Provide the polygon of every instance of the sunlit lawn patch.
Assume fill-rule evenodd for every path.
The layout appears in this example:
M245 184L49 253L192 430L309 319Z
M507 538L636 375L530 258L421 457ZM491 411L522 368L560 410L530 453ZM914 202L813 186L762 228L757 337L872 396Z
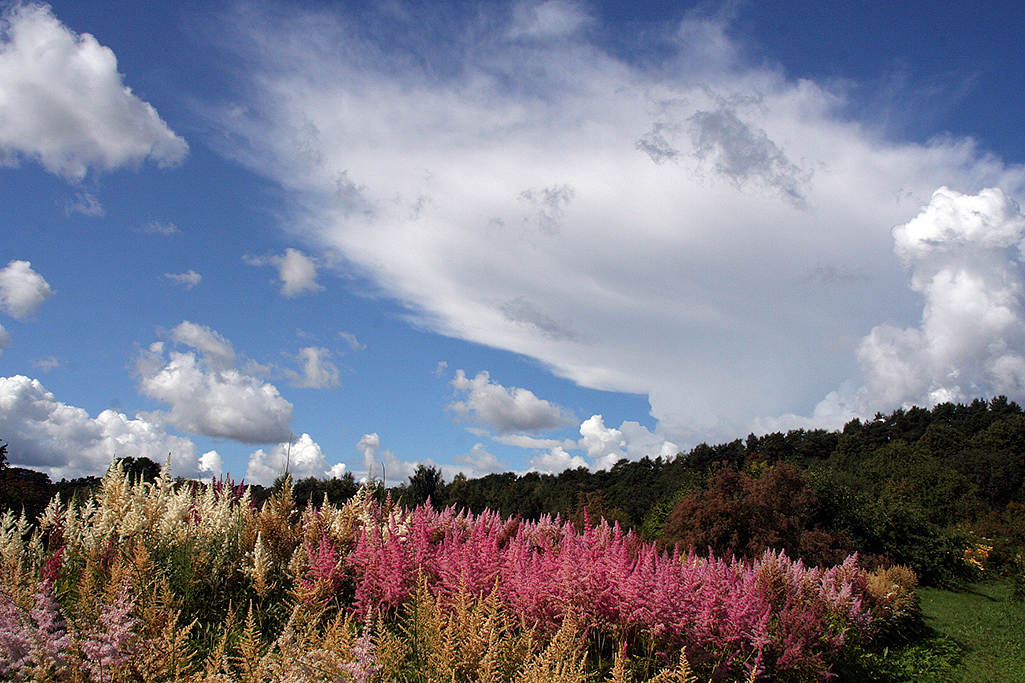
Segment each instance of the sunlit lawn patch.
M926 625L951 638L964 649L963 659L951 675L960 677L948 679L968 683L1025 681L1025 605L1010 600L1011 582L994 580L973 585L969 591L953 592L922 587L919 592Z

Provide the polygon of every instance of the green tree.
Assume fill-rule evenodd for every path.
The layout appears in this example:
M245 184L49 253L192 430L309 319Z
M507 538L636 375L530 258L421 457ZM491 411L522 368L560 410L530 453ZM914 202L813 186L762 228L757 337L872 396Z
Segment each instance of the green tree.
M141 481L153 483L159 476L161 471L161 465L146 457L124 457L119 459L115 462L120 462L124 472L128 475L130 481Z
M409 478L409 482L405 489L405 493L403 503L410 507L416 507L424 504L430 499L434 505L441 502L440 495L443 491L444 483L441 472L438 468L421 464Z

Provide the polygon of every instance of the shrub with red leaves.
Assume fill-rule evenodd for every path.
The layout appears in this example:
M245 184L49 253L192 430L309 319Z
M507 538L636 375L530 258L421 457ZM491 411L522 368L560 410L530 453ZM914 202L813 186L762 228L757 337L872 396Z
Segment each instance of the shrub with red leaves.
M822 528L819 519L819 501L815 492L798 469L785 462L763 470L758 479L727 465L720 466L711 477L706 490L692 492L678 503L666 522L663 541L667 546L677 545L684 550L691 548L698 552L711 551L720 556L759 557L768 549L784 550L792 557L799 557L809 565L831 565L842 561L851 551L849 541Z

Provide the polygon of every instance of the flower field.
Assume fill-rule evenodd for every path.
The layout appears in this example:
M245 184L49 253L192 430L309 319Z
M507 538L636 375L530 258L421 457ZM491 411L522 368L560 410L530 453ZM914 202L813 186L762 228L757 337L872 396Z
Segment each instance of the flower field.
M771 550L755 562L665 552L601 520L578 528L555 517L532 521L422 506L411 509L377 501L366 487L346 504L296 509L288 483L257 510L247 489L224 484L173 483L165 474L154 483L133 482L115 465L89 501L52 502L37 524L9 513L0 518L0 680L75 681L315 682L422 681L812 681L829 679L833 667L864 652L914 611L914 574L902 568L866 573L853 556L833 567L808 567Z

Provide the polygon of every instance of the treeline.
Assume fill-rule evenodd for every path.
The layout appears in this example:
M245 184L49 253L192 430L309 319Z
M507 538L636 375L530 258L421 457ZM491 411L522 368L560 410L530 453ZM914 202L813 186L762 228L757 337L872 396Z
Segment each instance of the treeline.
M813 564L833 564L855 550L869 566L901 564L913 567L926 584L953 585L976 578L980 567L1020 574L1025 537L1025 416L1019 405L1000 397L987 401L900 410L868 421L852 420L840 431L800 430L756 436L718 445L702 444L675 457L620 461L611 470L592 472L583 467L553 474L505 472L470 480L460 475L445 483L438 468L421 466L406 483L377 493L409 508L429 501L438 509L451 506L478 514L486 510L530 520L554 514L578 523L603 518L637 532L643 539L730 556L758 557L768 548L784 550ZM50 483L44 474L11 468L0 458L0 505L38 513L53 494L82 495L98 482L96 478ZM345 503L359 488L349 473L336 480L301 479L293 484L297 504ZM160 467L147 459L121 461L127 472L151 481ZM274 487L254 487L253 498L258 504L284 483L280 479Z
M454 506L478 513L486 508L530 519L554 513L581 523L585 513L592 519L602 517L638 531L644 539L724 555L758 557L768 548L781 549L810 563L833 564L855 550L869 566L902 564L913 567L926 584L954 586L978 577L980 569L1021 575L1025 528L1025 414L1018 404L999 397L965 404L942 403L932 409L914 408L849 422L841 431L797 430L767 434L713 446L704 443L675 457L620 461L610 471L568 470L558 475L501 473L470 480L460 477L446 484L436 469L421 467L407 484L390 491L401 502L415 506L429 498L436 507Z

